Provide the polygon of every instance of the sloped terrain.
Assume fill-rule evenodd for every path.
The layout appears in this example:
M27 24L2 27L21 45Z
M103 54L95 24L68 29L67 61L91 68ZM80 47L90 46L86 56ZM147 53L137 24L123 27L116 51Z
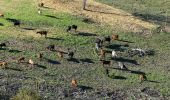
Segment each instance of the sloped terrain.
M7 47L0 48L0 61L6 61L8 64L6 69L0 69L0 98L7 100L16 94L18 90L27 88L36 91L44 100L73 99L80 99L93 100L97 99L134 100L144 99L157 100L169 100L170 90L170 66L170 52L170 37L169 33L156 33L147 37L127 31L120 27L116 29L116 25L112 25L106 22L102 22L97 18L89 17L85 15L81 15L81 12L73 7L74 2L81 3L76 0L72 2L71 8L65 7L69 0L55 0L52 5L51 1L48 2L44 0L45 7L38 8L38 0L0 0L0 10L6 15L0 18L0 23L2 24L0 27L0 43L7 42ZM119 35L119 40L114 40L109 44L105 42L103 48L107 51L106 60L112 61L111 66L105 66L104 68L99 60L99 56L95 51L95 40L98 36L102 38L109 35L111 36L114 32ZM45 48L50 45L55 45L55 49L61 48L62 50L66 52L68 48L75 51L74 59L69 59L67 52L62 60L58 55L56 51L50 51ZM128 14L133 19L131 15L121 10L115 9L113 12L109 6L99 3L93 1L89 1L88 6L91 5L96 6L100 5L99 8L103 7L106 11L121 14ZM143 56L137 54L130 51L134 48L139 48L151 51L151 53ZM66 32L68 26L74 24L78 26L77 31ZM45 30L49 33L46 38L36 33L39 30ZM145 73L148 80L141 83L139 77L140 73ZM129 70L121 70L118 66L118 61L124 63ZM71 88L71 79L76 79L78 83L78 88ZM113 60L111 57L111 53L112 49L116 51L118 58ZM18 63L17 59L22 56L27 59L22 63ZM39 59L36 55L40 52L44 54L43 59ZM20 27L13 25L15 21L20 21L21 23ZM29 58L34 61L35 65L28 64ZM106 74L105 67L109 68L109 78ZM42 9L42 15L38 14L38 9ZM94 14L89 11L82 11L85 13ZM55 8L56 4L58 4L58 10ZM101 9L93 8L93 9L101 11ZM93 15L99 17L99 13ZM81 7L81 5L77 5L75 7ZM142 21L137 19L134 17L136 21ZM125 24L129 22L125 20ZM112 17L110 14L108 18ZM122 19L121 23L124 23ZM104 14L103 16L108 17Z
M105 4L100 3L95 1L96 0L88 0L86 10L82 10L82 1L80 0L44 0L43 1L46 5L46 6L50 8L54 8L58 11L62 11L70 13L74 15L83 16L84 16L93 20L104 24L108 24L115 28L116 30L116 28L120 30L124 30L134 32L138 32L139 30L146 29L152 29L156 28L156 25L152 24L148 22L143 21L133 16L133 15L126 12L122 10L114 8Z

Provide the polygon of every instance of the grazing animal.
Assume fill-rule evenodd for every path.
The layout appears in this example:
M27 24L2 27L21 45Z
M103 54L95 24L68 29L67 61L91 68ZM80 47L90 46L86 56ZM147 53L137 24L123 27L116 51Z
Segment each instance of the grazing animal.
M110 66L111 65L111 61L108 61L100 59L101 62L103 66L105 65L109 65Z
M140 74L140 76L139 77L141 82L148 80L147 79L146 75L144 74Z
M97 43L99 46L99 48L102 47L103 43L103 40L100 38L96 38L95 43Z
M101 49L100 52L100 56L101 60L103 58L105 58L106 52L105 50Z
M68 32L71 31L71 26L68 26L66 31Z
M104 40L110 44L111 39L110 36L106 36L108 37L104 37Z
M34 63L32 59L31 60L30 58L28 63L32 65L34 65Z
M73 79L72 78L71 85L71 86L75 88L76 86L77 88L77 80Z
M0 13L0 17L4 17L4 14Z
M3 66L0 68L5 68L7 64L7 62L1 61L0 64L0 66Z
M44 7L44 2L43 4L42 2L37 5L40 7Z
M131 50L133 51L137 51L138 52L140 57L144 56L146 53L146 51L142 49L138 48L134 49Z
M74 28L75 32L77 29L77 25L72 25L73 26L71 26L73 30Z
M99 50L99 44L97 43L95 43L95 49L98 50Z
M118 40L119 36L114 34L112 34L112 40Z
M122 62L118 62L118 65L121 70L128 70L128 69Z
M74 52L72 51L70 51L69 47L68 50L68 55L70 59L72 59L74 55Z
M116 51L113 50L112 52L112 56L113 58L117 57Z
M18 21L14 21L14 26L19 26L20 27L21 22L17 20Z
M66 31L68 32L72 30L73 28L76 32L77 29L77 25L71 25L73 26L68 26Z
M0 43L0 47L3 48L1 47L6 47L6 43Z
M21 57L17 60L19 64L21 62L24 61L25 61L25 57Z
M38 10L38 14L41 15L42 13L42 12L39 8Z
M55 45L49 45L49 46L45 48L51 51L54 51L55 49Z
M38 58L42 59L43 57L43 53L39 53L38 56Z
M59 58L63 58L64 57L63 52L59 51L58 53L57 51L57 54Z
M45 31L37 31L36 34L40 34L41 36L44 35L46 39L47 37L47 33L49 32Z

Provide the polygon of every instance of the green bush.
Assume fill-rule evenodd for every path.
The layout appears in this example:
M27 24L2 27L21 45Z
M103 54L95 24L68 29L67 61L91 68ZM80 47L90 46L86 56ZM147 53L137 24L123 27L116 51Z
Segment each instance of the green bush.
M23 89L19 90L19 91L15 96L10 99L11 100L41 100L39 94L36 92L30 89Z

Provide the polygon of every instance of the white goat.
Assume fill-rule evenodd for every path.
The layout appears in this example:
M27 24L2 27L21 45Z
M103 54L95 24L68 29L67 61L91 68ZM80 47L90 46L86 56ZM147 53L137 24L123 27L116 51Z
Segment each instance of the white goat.
M117 57L116 51L113 50L112 52L112 56L113 58Z
M118 67L119 65L120 69L124 70L128 70L128 69L122 62L118 62Z

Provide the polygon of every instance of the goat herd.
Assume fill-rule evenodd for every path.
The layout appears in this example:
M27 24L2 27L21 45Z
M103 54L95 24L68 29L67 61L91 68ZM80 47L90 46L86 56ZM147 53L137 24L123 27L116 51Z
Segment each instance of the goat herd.
M103 43L106 42L109 44L110 44L111 40L119 40L119 36L115 34L112 34L112 36L107 36L103 38L96 38L95 43L95 51L96 49L98 56L99 54L100 62L102 63L103 67L106 65L110 66L111 65L111 61L105 59L106 57L106 50L104 50L104 46ZM49 45L49 46L45 48L48 50L57 52L57 55L61 60L64 56L64 54L67 54L70 60L71 59L75 56L74 55L75 52L74 52L68 48L67 51L63 51L61 48L55 49L55 45ZM70 25L72 26L68 26L66 30L68 32L72 31L70 30L75 30L75 33L77 29L77 25ZM122 62L118 62L118 65L121 70L128 70L128 69ZM46 39L47 37L48 32L46 31L37 31L36 33L41 35L42 36L44 35ZM4 61L0 61L0 64L1 68L7 68L8 62ZM18 62L16 63L21 63L25 61L27 59L24 57L19 57L16 61ZM147 79L145 75L146 74L140 74L140 77L139 77L141 81L142 82ZM77 80L73 79L71 82L71 83L73 87L77 87ZM0 42L0 49L6 47L7 47L7 43L6 42L2 42L1 44ZM113 50L111 54L112 58L115 59L118 55L117 56L116 51ZM27 60L28 64L33 65L35 64L33 60L31 59ZM39 53L36 58L43 59L43 53ZM106 69L106 73L109 77L109 70L106 66L105 68ZM39 3L38 5L39 7L43 7L44 5L44 3ZM20 23L21 22L17 22L13 24L15 25L13 26L18 25L19 27ZM5 15L0 13L0 17L5 17L3 16ZM39 13L41 12L39 11L38 11Z

